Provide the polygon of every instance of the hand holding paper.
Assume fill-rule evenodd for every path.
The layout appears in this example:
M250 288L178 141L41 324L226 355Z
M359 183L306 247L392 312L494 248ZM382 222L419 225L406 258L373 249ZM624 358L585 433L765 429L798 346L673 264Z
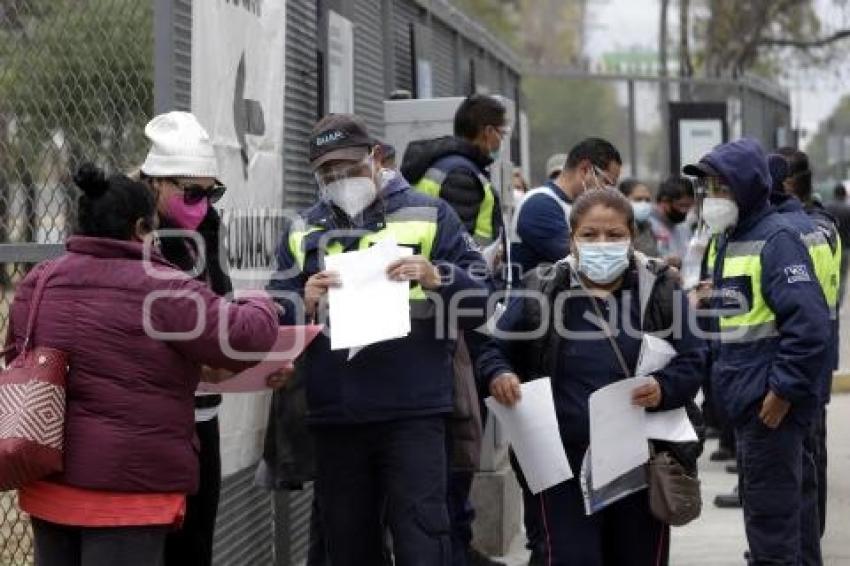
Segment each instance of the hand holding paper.
M531 491L535 494L573 478L561 439L555 409L550 380L549 378L542 378L523 384L521 398L516 404L510 407L501 404L492 397L486 398L485 403L503 427L523 471Z
M336 350L360 347L406 336L410 333L409 286L408 281L391 281L387 273L388 267L395 261L412 255L412 249L398 246L394 241L386 240L377 243L369 249L326 256L325 261L327 269L338 274L342 286L330 288L328 292L330 323L331 350Z
M271 350L260 363L232 377L217 383L201 383L197 389L199 393L252 393L264 391L270 388L269 378L282 370L290 367L322 330L323 326L288 326L279 328L278 338Z

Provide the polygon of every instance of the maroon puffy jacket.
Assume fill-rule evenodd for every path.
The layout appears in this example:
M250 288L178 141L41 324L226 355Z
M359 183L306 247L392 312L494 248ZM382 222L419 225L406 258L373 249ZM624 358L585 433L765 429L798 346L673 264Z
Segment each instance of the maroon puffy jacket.
M231 303L219 297L201 283L186 276L155 254L146 265L140 243L99 238L71 237L66 244L69 252L51 275L41 303L33 344L59 349L70 354L70 372L68 378L63 473L57 480L77 487L120 492L163 492L194 493L198 485L198 465L194 432L193 395L199 381L201 365L239 370L250 364L229 359L219 333L229 334L230 346L237 351L267 352L277 339L277 313L270 300L256 299ZM18 287L10 316L9 339L20 350L36 279L47 264L38 265ZM184 333L183 339L173 335L153 339L145 329L165 333Z

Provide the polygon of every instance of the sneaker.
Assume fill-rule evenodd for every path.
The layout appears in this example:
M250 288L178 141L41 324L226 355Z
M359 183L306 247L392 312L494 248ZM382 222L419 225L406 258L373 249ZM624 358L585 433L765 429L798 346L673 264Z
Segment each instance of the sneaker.
M724 448L719 448L710 455L710 460L714 462L720 462L734 460L735 458L735 454L734 452Z
M731 509L742 508L742 502L737 487L734 488L730 494L721 494L716 496L714 500L715 506L719 508Z

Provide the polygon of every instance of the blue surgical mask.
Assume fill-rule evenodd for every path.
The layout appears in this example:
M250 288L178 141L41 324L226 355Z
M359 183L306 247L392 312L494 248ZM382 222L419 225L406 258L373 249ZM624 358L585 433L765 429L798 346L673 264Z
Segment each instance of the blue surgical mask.
M652 210L652 202L642 201L637 202L632 200L631 205L633 209L636 223L642 223L647 221L650 217Z
M630 260L631 240L614 242L577 242L578 256L578 270L592 282L602 285L606 285L615 281L625 272L629 265Z
M501 155L501 148L498 149L490 152L490 157L494 162L498 161Z

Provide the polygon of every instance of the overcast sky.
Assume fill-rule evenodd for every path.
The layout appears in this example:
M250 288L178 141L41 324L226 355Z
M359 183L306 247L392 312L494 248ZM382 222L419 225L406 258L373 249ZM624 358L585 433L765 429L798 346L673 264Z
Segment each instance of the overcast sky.
M588 32L587 55L593 58L613 49L624 49L634 46L641 46L656 50L659 24L659 0L589 0L590 26ZM829 69L794 70L793 77L786 85L791 88L794 123L799 124L811 134L817 129L818 123L830 115L842 96L850 92L850 77L844 69L850 67L845 59L843 65L835 64ZM833 0L816 0L822 20L836 26L846 25L848 14L835 7ZM673 27L677 21L678 16L674 0L668 17ZM849 52L844 44L842 53Z

